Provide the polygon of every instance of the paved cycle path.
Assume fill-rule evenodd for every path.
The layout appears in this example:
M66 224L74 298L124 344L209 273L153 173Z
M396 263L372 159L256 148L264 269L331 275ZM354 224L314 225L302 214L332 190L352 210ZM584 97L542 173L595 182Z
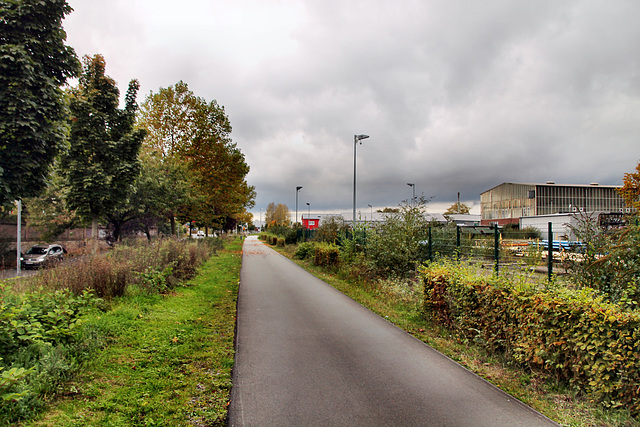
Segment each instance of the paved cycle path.
M547 426L556 424L360 305L263 244L254 236L245 240L239 290L235 362L228 425L236 426Z

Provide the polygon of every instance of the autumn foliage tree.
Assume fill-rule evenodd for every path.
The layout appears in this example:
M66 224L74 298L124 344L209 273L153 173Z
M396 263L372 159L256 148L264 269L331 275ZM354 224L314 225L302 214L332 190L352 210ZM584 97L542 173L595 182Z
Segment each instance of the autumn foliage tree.
M470 212L470 207L463 203L459 203L457 202L453 204L444 212L444 216L455 214L469 214Z
M287 206L280 203L276 205L273 201L267 207L265 215L265 223L269 226L287 226L291 221L290 216L290 212Z
M623 178L623 187L618 191L628 207L635 209L636 213L640 211L640 161L636 167L635 172L625 174Z
M219 106L216 101L207 102L190 91L186 83L181 81L148 96L142 106L138 124L148 132L143 150L158 159L168 171L172 171L175 181L183 191L173 199L174 203L168 213L171 221L175 215L184 221L192 221L205 226L222 225L243 212L254 204L255 190L245 182L249 168L241 151L231 139L231 125L223 107Z

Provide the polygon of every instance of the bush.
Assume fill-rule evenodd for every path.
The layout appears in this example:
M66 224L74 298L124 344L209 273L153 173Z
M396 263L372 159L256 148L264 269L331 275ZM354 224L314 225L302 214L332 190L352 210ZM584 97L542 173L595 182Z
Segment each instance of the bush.
M416 206L402 205L399 212L392 212L387 215L385 223L376 228L376 232L368 234L366 244L366 254L381 273L403 276L415 271L416 264L424 261L424 251L420 243L428 239L428 227L423 213L425 201L421 200Z
M640 227L633 223L620 230L608 231L599 226L595 217L591 217L587 214L582 214L572 229L579 241L583 243L582 250L576 257L564 259L564 266L571 279L580 287L597 289L605 299L615 303L623 303L627 308L638 309L640 305Z
M82 262L75 263L44 271L26 281L31 288L41 287L45 289L70 289L76 296L87 290L92 290L98 297L108 299L124 295L128 286L140 283L152 276L162 276L163 285L155 288L164 291L193 276L198 266L211 256L224 242L219 238L192 240L180 240L169 238L150 242L139 240L128 246L120 245L107 255L94 257ZM154 288L147 283L143 286L148 290Z
M314 246L314 264L319 266L323 266L336 267L339 265L340 251L339 247L337 245L325 243L319 243Z
M289 229L284 235L284 239L286 244L288 244L292 245L297 243L297 239L298 233L296 229Z
M285 239L283 238L277 238L276 243L278 247L284 247L285 245Z
M316 230L314 238L315 242L320 242L336 244L340 241L341 235L345 233L347 228L343 225L345 220L340 216L328 216L323 219L321 225Z
M29 416L44 406L41 396L55 393L59 385L78 369L97 344L84 333L83 317L91 310L100 306L101 301L87 291L76 297L70 291L62 290L51 293L33 292L22 295L6 295L0 298L0 424L7 425Z
M618 305L604 302L601 297L593 298L593 290L570 290L559 287L540 292L535 285L520 283L513 284L503 279L474 275L464 268L446 264L431 264L423 271L424 287L424 310L446 325L491 350L502 353L522 364L547 371L575 386L579 387L609 407L627 407L636 416L640 415L640 312L622 310Z
M295 259L305 259L309 257L313 254L314 254L314 244L310 242L303 242L298 245L294 254Z

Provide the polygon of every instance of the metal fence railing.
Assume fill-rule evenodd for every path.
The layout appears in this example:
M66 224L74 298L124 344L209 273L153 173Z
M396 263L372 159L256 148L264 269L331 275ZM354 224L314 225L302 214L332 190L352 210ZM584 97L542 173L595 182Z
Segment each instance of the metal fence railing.
M526 231L510 230L495 226L428 226L426 239L420 242L420 261L436 260L442 258L479 263L492 268L497 275L504 269L533 269L547 273L551 279L555 264L568 257L579 256L581 245L576 242L554 240L552 226L549 222L547 232L550 238L544 240L530 230ZM343 240L357 239L361 246L365 248L368 234L377 232L375 228L365 229L343 231L335 241L340 245ZM298 242L310 241L316 239L317 231L299 228L294 231Z

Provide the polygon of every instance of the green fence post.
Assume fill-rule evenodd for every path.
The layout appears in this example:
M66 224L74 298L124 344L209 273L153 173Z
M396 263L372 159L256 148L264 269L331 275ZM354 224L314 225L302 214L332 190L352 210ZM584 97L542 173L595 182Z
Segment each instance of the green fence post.
M494 224L494 258L495 262L494 269L496 275L500 274L499 273L499 231L498 224Z
M553 267L553 235L552 222L548 222L548 279L550 283L552 281Z
M461 252L461 230L459 226L456 226L456 259L459 263L460 260Z

